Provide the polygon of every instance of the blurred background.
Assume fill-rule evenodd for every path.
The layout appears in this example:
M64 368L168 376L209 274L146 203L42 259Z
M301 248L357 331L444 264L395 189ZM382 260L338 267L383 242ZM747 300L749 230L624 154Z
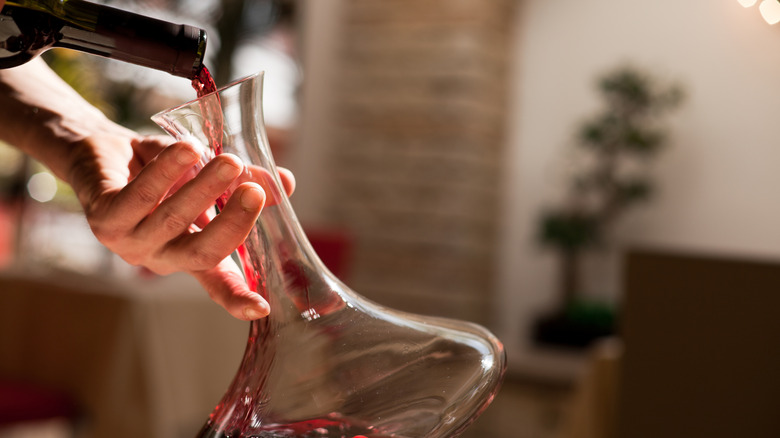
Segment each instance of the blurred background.
M359 294L393 308L472 321L487 326L504 342L510 363L505 383L490 409L465 433L465 437L665 437L776 436L780 326L774 310L780 308L780 208L775 201L780 180L780 88L774 84L780 72L780 27L770 25L780 7L778 1L632 0L141 0L108 2L112 5L208 29L207 64L220 85L265 69L264 110L276 163L294 171L298 184L292 202L300 220L328 267ZM0 380L7 381L16 407L24 393L50 408L42 419L0 429L0 437L108 436L191 437L198 431L235 374L246 340L246 323L232 320L187 276L154 277L121 261L95 242L70 190L35 163L3 145L0 149L0 300ZM161 132L148 120L152 114L195 97L187 80L73 52L50 51L45 60L76 89L113 119L140 132ZM36 383L34 388L14 386L19 380Z

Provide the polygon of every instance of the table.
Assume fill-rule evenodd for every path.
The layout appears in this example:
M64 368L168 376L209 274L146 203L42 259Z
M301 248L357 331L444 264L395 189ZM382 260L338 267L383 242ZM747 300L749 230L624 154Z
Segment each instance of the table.
M13 271L0 273L0 377L32 382L63 390L74 397L83 410L78 437L149 438L194 437L228 386L239 365L248 336L248 323L236 320L209 299L205 291L190 277L178 274L166 277L119 279L64 272Z

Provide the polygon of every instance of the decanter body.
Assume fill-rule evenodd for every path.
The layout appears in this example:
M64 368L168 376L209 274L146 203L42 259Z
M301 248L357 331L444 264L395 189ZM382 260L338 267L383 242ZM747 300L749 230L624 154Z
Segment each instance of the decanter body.
M220 150L238 155L250 168L258 166L265 170L253 176L266 179L271 205L266 205L243 247L238 251L249 286L267 300L271 307L271 315L251 323L246 352L233 382L200 433L199 438L328 437L358 438L363 437L433 438L456 437L486 408L497 392L505 369L505 354L501 342L479 325L454 320L413 315L389 309L363 298L340 281L320 261L308 241L279 182L266 137L262 115L262 73L234 83L216 92L154 116L154 120L175 138L191 140L202 148L202 164Z

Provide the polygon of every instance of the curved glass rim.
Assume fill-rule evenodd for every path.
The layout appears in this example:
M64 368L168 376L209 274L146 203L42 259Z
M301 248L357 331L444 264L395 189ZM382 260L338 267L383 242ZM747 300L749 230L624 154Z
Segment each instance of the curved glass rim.
M173 112L196 103L197 102L214 94L218 94L227 89L234 86L249 80L263 76L266 71L262 70L255 73L236 79L212 92L167 109L155 113L151 118L153 119L159 116Z

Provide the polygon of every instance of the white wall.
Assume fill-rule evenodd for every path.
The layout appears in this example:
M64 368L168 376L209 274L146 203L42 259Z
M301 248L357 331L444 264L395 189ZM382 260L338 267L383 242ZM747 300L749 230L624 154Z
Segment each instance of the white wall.
M775 259L780 258L780 55L780 25L771 27L762 20L757 6L746 10L735 0L526 0L518 20L516 79L508 150L506 232L499 291L500 337L506 342L511 361L520 366L536 357L526 342L528 325L536 313L550 303L555 289L555 266L552 259L533 244L534 216L561 184L565 168L565 148L569 146L573 129L581 118L590 114L598 105L593 78L624 60L643 66L660 75L681 80L689 93L686 103L672 118L672 144L657 164L658 195L654 202L632 213L619 232L623 243L670 247L677 249Z
M343 0L307 0L301 2L301 29L299 37L303 70L303 81L301 93L301 112L295 147L291 149L288 166L295 172L297 183L295 195L291 199L298 217L304 223L322 223L324 206L322 200L328 198L321 193L326 189L327 174L333 170L325 167L325 147L331 135L331 111L337 71L335 62L337 58L343 9Z

